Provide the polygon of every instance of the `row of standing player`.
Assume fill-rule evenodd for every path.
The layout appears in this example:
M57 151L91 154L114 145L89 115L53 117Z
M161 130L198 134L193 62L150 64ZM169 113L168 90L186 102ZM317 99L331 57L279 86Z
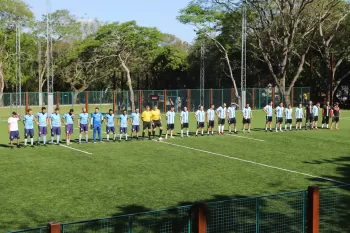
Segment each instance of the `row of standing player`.
M305 118L305 129L306 131L308 122L310 129L318 129L318 125L320 108L320 103L313 105L312 101L310 101L304 110L302 104L299 104L295 111L296 124L295 129L299 131L302 127L303 118ZM341 113L340 111L339 104L336 102L333 108L328 101L322 108L322 129L326 125L327 130L329 127L329 122L332 117L332 121L330 129L333 130L333 124L335 124L335 129L339 130L338 126ZM275 129L278 133L278 129L282 132L283 117L286 117L285 126L285 130L287 130L287 125L289 125L289 129L292 130L293 109L289 103L287 110L283 108L283 103L281 103L275 108L276 121L276 125ZM268 125L271 132L272 132L273 105L271 101L263 110L266 114L266 122L265 131L268 132Z

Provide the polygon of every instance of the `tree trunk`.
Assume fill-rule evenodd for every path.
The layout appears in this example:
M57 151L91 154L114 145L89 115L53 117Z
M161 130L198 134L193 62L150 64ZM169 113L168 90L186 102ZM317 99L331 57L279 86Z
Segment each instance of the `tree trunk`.
M3 64L0 60L0 106L3 106L3 98L4 82L4 77L3 68Z
M88 85L84 85L80 88L76 89L78 88L75 88L75 86L71 85L73 92L73 103L76 104L77 104L77 100L79 93L83 92L84 91L88 88Z
M123 60L120 55L118 56L122 66L126 72L127 76L127 84L129 88L130 93L131 109L133 113L135 110L135 102L134 93L132 85L132 81L129 68L128 68Z
M290 94L290 90L286 91L284 95L284 99L286 106L286 107L290 104L291 104Z

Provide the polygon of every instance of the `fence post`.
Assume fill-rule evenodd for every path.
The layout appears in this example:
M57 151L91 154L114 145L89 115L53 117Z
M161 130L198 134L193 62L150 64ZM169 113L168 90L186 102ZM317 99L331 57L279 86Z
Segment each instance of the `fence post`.
M294 85L292 88L292 103L291 104L293 108L294 106Z
M61 231L61 227L60 223L53 222L49 222L48 225L48 233L60 233Z
M85 107L86 109L87 114L89 111L88 106L89 108L88 100L89 96L89 92L87 91L85 92L86 98L85 96L86 100Z
M27 114L29 107L28 104L29 106L29 102L28 98L29 100L28 92L26 92L25 95L25 109Z
M234 102L235 97L234 94L234 88L231 88L231 102L235 103Z
M274 103L275 92L275 88L273 85L272 90L272 100L273 104L272 107L274 107L275 101Z
M191 100L191 96L190 89L188 89L188 93L187 97L188 103L188 110L190 113Z
M117 112L117 109L116 104L117 106L116 101L116 90L114 90L113 93L113 106L114 114L118 113Z
M212 104L212 98L213 100L212 92L212 88L210 88L210 107Z
M319 200L320 194L319 187L314 186L310 186L309 188L308 186L308 209L307 214L308 212L307 227L307 232L310 233L318 233L319 231Z
M56 95L56 107L59 108L60 106L60 94L57 90Z
M166 89L164 89L164 96L163 109L164 113L166 113L166 100L167 98L166 93Z
M255 107L255 88L252 88L252 108L254 111Z
M207 224L206 213L206 202L196 202L194 205L194 210L195 218L194 216L195 221L194 225L195 233L206 233Z
M140 101L139 99L140 108L139 106L140 112L141 113L142 113L143 101L142 102L143 99L142 94L142 90L139 90L139 95Z

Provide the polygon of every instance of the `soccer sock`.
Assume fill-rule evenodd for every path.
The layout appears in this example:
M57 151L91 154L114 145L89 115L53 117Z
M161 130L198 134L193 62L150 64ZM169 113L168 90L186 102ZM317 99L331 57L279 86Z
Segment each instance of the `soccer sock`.
M58 135L57 134L57 138L56 141L57 139L57 144L59 144L60 140L60 136Z
M282 131L282 125L280 123L280 131Z
M221 125L219 125L218 128L218 133L220 133Z
M47 139L45 134L43 137L43 143L46 144L46 139Z
M123 139L122 138L122 134L121 132L119 140Z
M285 130L287 130L287 125L285 125Z
M290 123L290 130L292 130L292 125Z
M88 134L85 135L86 141L87 143L88 141Z
M173 137L173 131L170 131L170 136Z
M108 133L106 137L107 139L107 141L109 141L110 135Z
M202 129L202 135L204 135L204 129Z
M329 125L327 123L326 127L329 128Z
M189 130L187 128L186 133L188 137L189 135Z
M126 141L128 139L128 135L126 133L125 135Z
M117 139L116 138L116 134L114 132L113 136L113 140Z
M24 139L24 144L26 147L27 143L27 139Z
M52 145L54 141L54 137L52 136L51 136L51 141Z
M79 143L81 143L82 138L82 134L79 134Z
M224 133L224 125L222 125L221 128L222 128L221 132Z
M324 128L324 124L322 124L321 128Z
M160 130L159 138L160 137L162 136L162 130Z
M151 132L148 133L149 138L151 138Z
M237 130L235 125L234 130L235 133Z
M267 132L267 127L265 129Z
M155 136L155 130L152 132L153 136L154 138Z
M181 129L181 137L183 137L183 129Z

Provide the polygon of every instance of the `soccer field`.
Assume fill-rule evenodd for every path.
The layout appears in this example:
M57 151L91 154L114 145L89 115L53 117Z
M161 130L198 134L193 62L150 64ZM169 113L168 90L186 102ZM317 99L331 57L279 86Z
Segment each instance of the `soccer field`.
M9 110L3 108L0 112L0 152L1 156L0 169L0 232L39 226L51 221L66 222L166 208L200 200L213 201L247 196L268 194L305 189L311 185L331 185L350 184L350 146L349 142L350 128L350 111L343 111L339 127L341 131L320 130L308 130L280 132L264 132L265 118L263 111L253 111L252 134L241 132L242 121L241 112L237 110L239 135L230 134L199 137L180 138L179 113L176 117L175 138L161 142L144 140L117 143L79 144L73 143L70 147L51 145L46 147L24 148L10 150L8 146L7 121ZM190 127L193 134L195 130L195 117L191 115ZM75 127L74 139L78 138L78 131ZM22 123L20 132L23 142L23 127Z

